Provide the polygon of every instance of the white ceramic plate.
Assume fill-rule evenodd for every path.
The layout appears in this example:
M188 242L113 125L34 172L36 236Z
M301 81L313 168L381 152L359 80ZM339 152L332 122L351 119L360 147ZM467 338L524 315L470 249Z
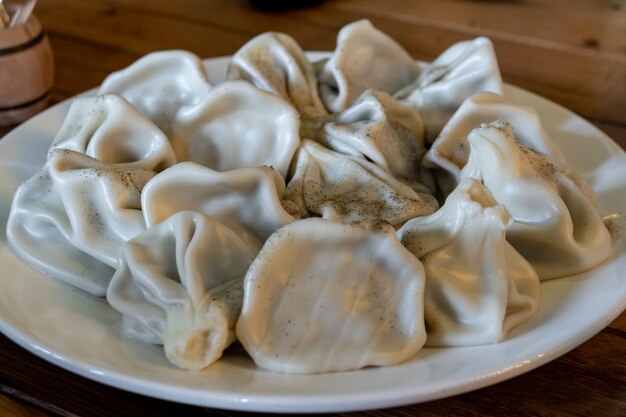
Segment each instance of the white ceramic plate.
M42 358L85 377L123 389L167 400L226 409L289 412L335 412L387 407L432 400L480 388L519 375L543 364L574 348L602 329L623 310L626 303L626 269L625 236L614 236L614 255L610 261L588 273L543 283L540 309L533 319L512 331L504 342L494 345L461 348L425 349L414 359L402 365L349 372L306 376L280 375L258 369L240 348L231 350L226 357L203 372L193 373L176 369L167 362L160 348L125 340L120 333L119 316L102 300L92 298L39 274L18 260L6 246L5 225L13 194L18 185L43 165L48 146L60 126L70 102L63 102L27 122L0 141L0 272L0 330L13 340ZM605 213L626 214L626 157L623 151L605 135L584 120L558 105L517 88L507 86L506 94L512 101L532 106L538 110L548 131L562 149L570 165L586 177L599 195ZM228 58L206 60L212 82L223 79ZM616 221L613 230L625 229L623 216Z

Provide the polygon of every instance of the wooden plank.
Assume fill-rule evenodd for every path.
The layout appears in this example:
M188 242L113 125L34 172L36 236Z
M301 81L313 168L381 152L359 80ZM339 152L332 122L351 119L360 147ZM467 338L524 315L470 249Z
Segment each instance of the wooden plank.
M460 28L474 28L484 33L501 35L505 33L510 37L523 38L559 47L581 48L624 56L626 52L626 23L624 2L612 1L531 0L522 2L511 1L440 0L435 2L428 0L414 0L410 2L402 0L387 0L383 3L377 0L348 0L337 4L338 7L360 14L373 14L399 21L419 21L423 24L437 24Z
M626 37L615 35L626 31L626 21L623 17L624 7L619 1L581 2L572 2L568 0L537 0L524 2L523 7L516 1L488 2L449 0L433 2L429 0L416 0L409 2L402 0L393 0L382 3L377 0L345 0L335 6L353 11L355 20L360 15L371 15L386 16L399 21L409 18L420 20L424 22L480 28L484 31L504 32L514 36L528 37L540 41L585 48L623 55L626 51ZM130 9L138 9L146 13L172 16L213 24L218 24L231 29L235 28L248 33L276 30L299 34L301 38L306 37L307 27L312 24L318 28L330 28L329 15L324 13L322 19L312 21L303 16L299 19L293 19L288 12L263 12L256 10L246 0L188 1L182 8L179 3L166 0L155 0L148 3L140 0L99 0L106 3ZM309 10L322 13L328 9L327 5L320 4ZM502 16L515 16L511 19L503 19ZM555 25L555 15L561 17Z
M8 417L8 416L15 417L39 417L48 416L49 414L42 411L32 406L21 401L15 399L3 394L0 394L0 415Z
M58 102L99 85L111 72L127 66L142 56L142 53L130 52L120 48L106 46L59 32L49 31L49 37L55 54L56 72L56 79L52 97L53 101Z
M208 1L198 0L186 1L183 6L178 2L163 0L158 0L147 2L139 0L97 0L103 3L118 9L137 11L143 14L187 21L196 24L202 24L214 26L226 31L234 31L251 37L257 34L269 31L279 31L295 35L302 43L318 36L320 32L335 34L335 27L323 21L310 21L302 18L294 19L291 13L276 11L272 12L262 11L255 8L246 0L216 0Z
M625 333L626 335L626 311L619 316L608 326L612 329L618 330Z
M233 31L228 31L207 25L160 16L146 14L136 10L120 9L101 3L70 0L58 0L54 2L42 2L38 5L37 14L45 29L49 31L83 39L103 46L117 48L133 53L144 54L155 50L170 49L186 49L205 57L230 54L248 40L247 34Z

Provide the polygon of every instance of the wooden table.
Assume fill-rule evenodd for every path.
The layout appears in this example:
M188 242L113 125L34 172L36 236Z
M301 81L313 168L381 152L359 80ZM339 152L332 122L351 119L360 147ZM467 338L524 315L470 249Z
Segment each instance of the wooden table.
M330 50L334 48L337 29L358 18L369 18L375 25L395 38L417 59L430 60L453 42L481 35L489 36L493 40L505 80L551 99L579 113L626 148L626 0L569 1L565 0L502 1L354 0L319 2L306 8L281 12L256 11L247 1L163 0L46 0L39 2L36 12L50 38L56 59L56 81L51 102L58 102L99 84L109 72L126 66L144 54L153 50L179 48L191 50L203 58L231 54L254 35L268 30L288 32L307 50ZM489 416L515 415L570 416L597 415L626 416L626 313L586 343L547 365L506 382L474 392L447 399L389 410L365 412L360 415ZM204 416L216 411L151 399L98 384L55 367L27 352L0 335L0 416L58 415L67 416L122 415L145 416L185 415ZM219 411L223 415L239 415L243 413Z

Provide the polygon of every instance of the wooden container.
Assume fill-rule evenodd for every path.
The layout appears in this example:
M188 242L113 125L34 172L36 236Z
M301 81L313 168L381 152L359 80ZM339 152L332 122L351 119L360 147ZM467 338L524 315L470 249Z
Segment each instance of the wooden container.
M27 20L23 25L11 28L0 29L0 125L9 125L18 123L32 116L45 108L48 101L54 80L54 65L52 51L48 40L39 22L33 14Z

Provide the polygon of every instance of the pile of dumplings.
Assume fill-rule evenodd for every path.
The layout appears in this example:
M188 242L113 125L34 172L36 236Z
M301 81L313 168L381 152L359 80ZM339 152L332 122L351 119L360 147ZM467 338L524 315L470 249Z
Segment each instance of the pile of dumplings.
M231 58L226 81L211 86L201 59L186 51L153 52L104 80L97 97L76 98L50 147L45 166L16 190L6 232L12 249L36 270L96 297L103 297L121 314L125 336L162 346L169 361L180 368L199 371L218 360L230 344L238 340L258 366L274 372L303 374L353 370L364 367L396 365L416 355L423 346L449 347L496 343L537 311L541 281L571 275L593 268L611 256L610 237L599 214L595 195L587 184L566 166L563 156L543 128L535 110L507 103L492 43L484 37L455 44L429 65L417 64L401 46L364 19L341 28L334 53L319 62L311 62L294 39L283 33L264 33L251 40Z

